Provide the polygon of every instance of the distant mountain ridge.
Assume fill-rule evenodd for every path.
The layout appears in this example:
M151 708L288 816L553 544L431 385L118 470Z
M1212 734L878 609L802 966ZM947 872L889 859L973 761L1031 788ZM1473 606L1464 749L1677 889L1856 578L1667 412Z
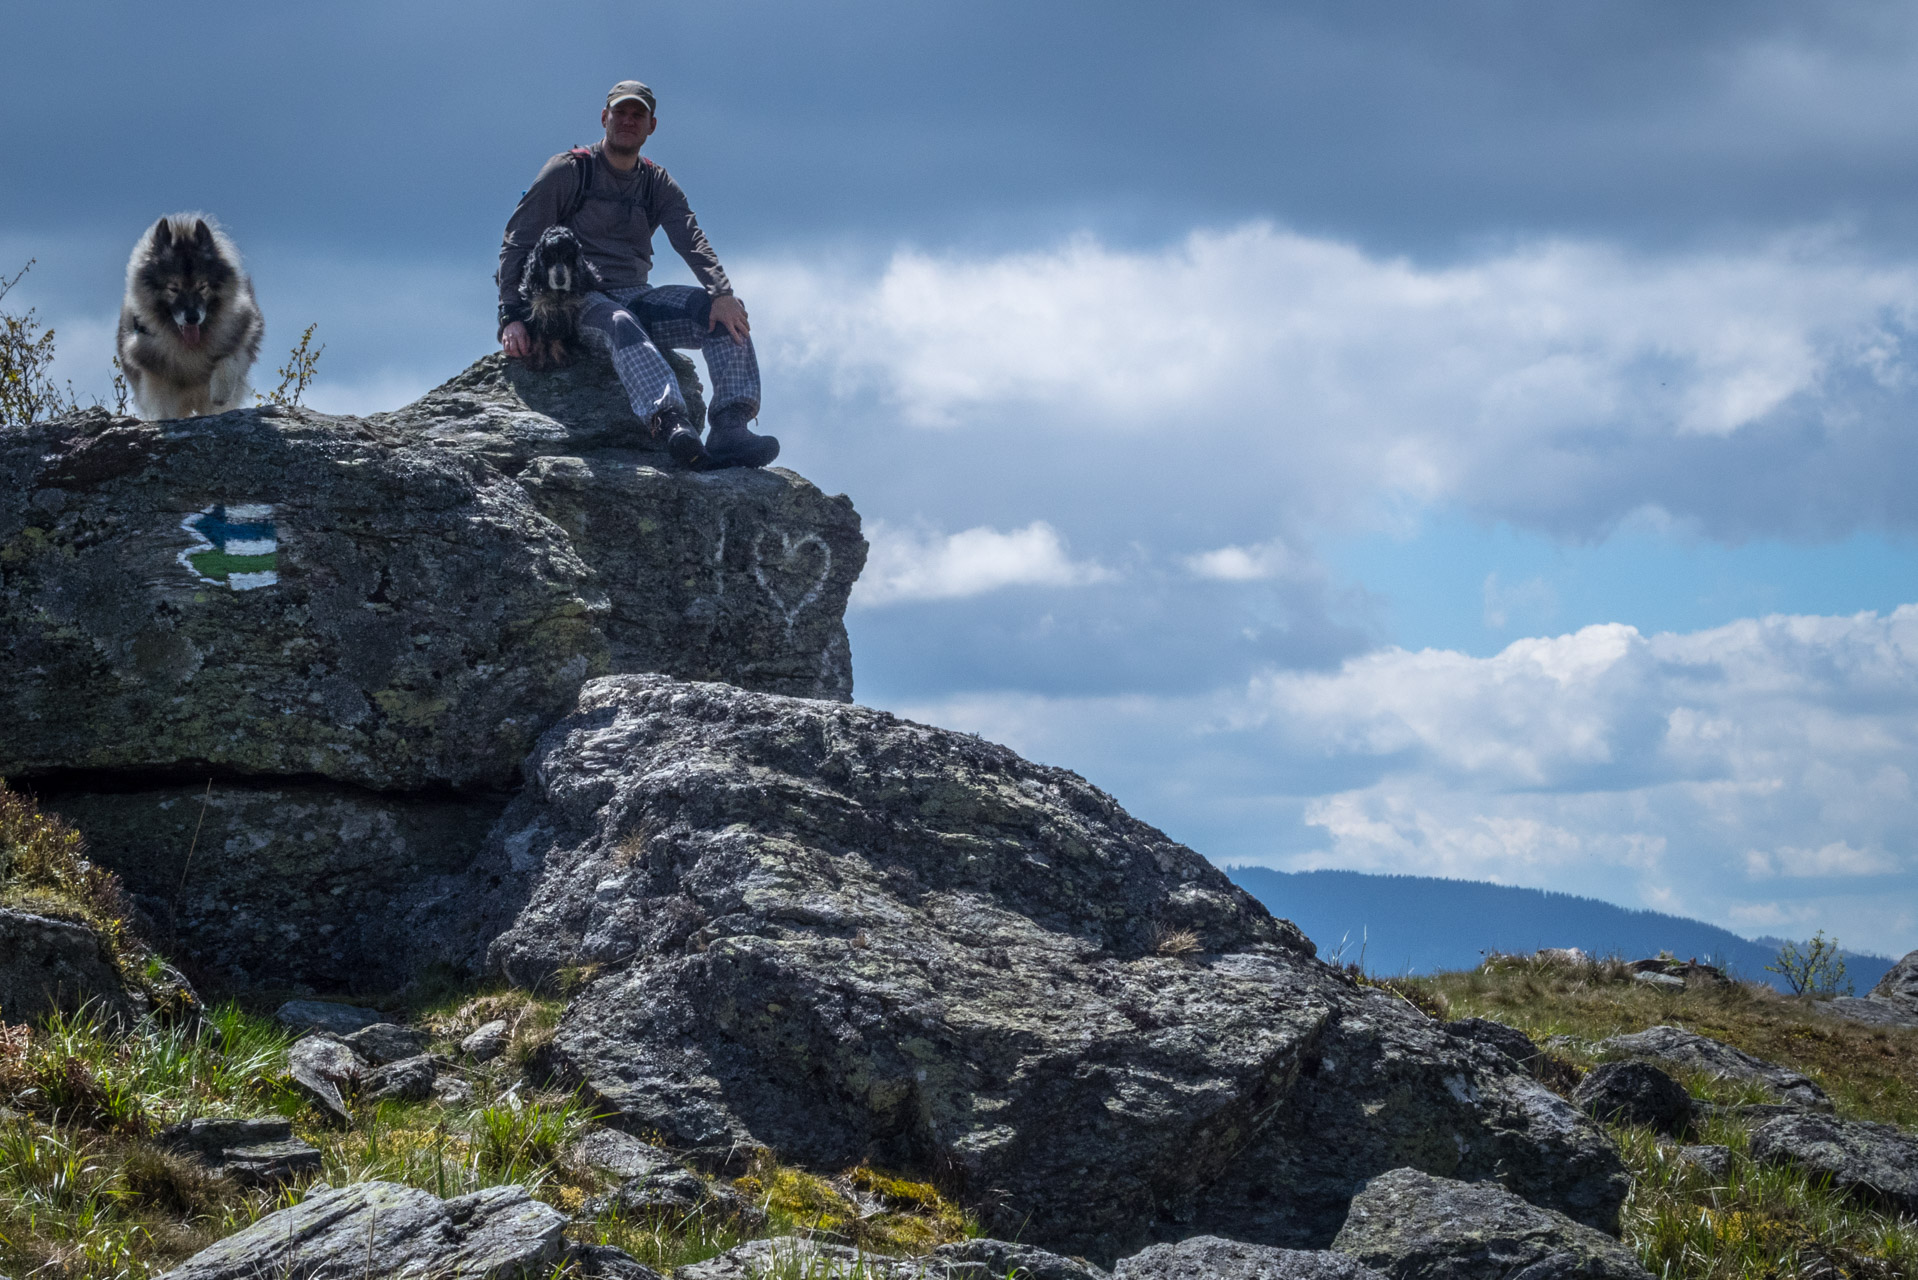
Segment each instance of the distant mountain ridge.
M1662 951L1719 965L1737 977L1784 986L1782 978L1763 967L1776 959L1778 942L1758 943L1702 921L1556 892L1460 880L1328 870L1287 873L1259 867L1227 867L1227 874L1278 916L1292 920L1318 945L1324 958L1339 952L1346 963L1361 960L1371 974L1423 973L1474 968L1488 951L1530 952L1542 947L1577 947L1596 956L1651 957ZM1845 952L1846 975L1861 996L1891 967L1893 959L1865 953Z

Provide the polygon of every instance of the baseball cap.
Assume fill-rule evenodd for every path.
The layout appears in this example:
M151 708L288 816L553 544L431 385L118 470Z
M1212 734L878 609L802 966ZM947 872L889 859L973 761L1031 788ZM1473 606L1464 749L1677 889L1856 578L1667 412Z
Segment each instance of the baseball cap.
M639 100L650 113L656 113L656 101L652 89L637 80L625 80L615 84L608 94L606 105L609 109L623 100Z

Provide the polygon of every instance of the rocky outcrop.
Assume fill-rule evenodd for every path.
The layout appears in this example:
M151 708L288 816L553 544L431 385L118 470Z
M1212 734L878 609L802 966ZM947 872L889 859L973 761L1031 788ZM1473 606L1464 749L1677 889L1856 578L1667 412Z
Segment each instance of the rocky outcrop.
M1826 1002L1825 1008L1846 1018L1875 1025L1902 1027L1918 1027L1918 950L1906 955L1889 970L1864 998L1842 997Z
M643 435L606 363L589 359L555 375L532 374L491 356L402 411L359 420L271 406L176 422L141 423L96 410L52 423L0 428L0 771L86 831L94 858L118 871L177 954L230 981L390 987L420 962L409 910L448 892L438 878L462 872L514 786L527 750L592 675L650 670L809 697L847 700L853 681L842 612L866 554L855 511L787 470L692 472L676 467Z
M1823 1088L1807 1077L1777 1064L1771 1063L1717 1040L1673 1026L1661 1025L1637 1033L1608 1037L1592 1046L1600 1054L1661 1062L1677 1068L1702 1072L1724 1079L1757 1085L1783 1105L1829 1111L1833 1104Z
M1913 951L1901 958L1880 980L1869 995L1885 1000L1903 1004L1918 1013L1918 951Z
M1396 1280L1625 1280L1651 1280L1630 1249L1613 1238L1489 1184L1460 1182L1405 1168L1372 1179L1352 1201L1350 1213L1333 1247Z
M272 407L180 422L143 423L96 414L0 433L0 636L1 774L10 778L76 770L133 774L167 771L325 779L383 791L510 783L535 736L562 711L581 680L608 669L608 647L595 618L604 609L589 569L518 484L467 452L413 444L356 422Z
M596 619L608 642L610 671L656 671L694 680L720 680L757 690L846 701L853 676L842 614L867 552L850 499L825 496L798 475L781 469L695 473L678 469L642 430L608 364L592 358L551 374L535 374L494 354L405 408L373 421L407 438L478 455L515 480L542 514L564 530L570 546L591 568L606 611ZM681 369L682 388L697 387L688 363Z
M551 1274L565 1257L564 1214L528 1196L523 1186L496 1186L448 1201L400 1184L374 1181L322 1191L289 1208L265 1216L165 1273L160 1280L256 1280L264 1276L296 1276L304 1280L384 1280L389 1277L461 1276L481 1280L531 1280Z
M1801 1114L1770 1119L1751 1131L1750 1148L1753 1159L1787 1163L1874 1203L1903 1214L1918 1214L1918 1139L1889 1124L1839 1120L1829 1116Z
M762 1145L816 1168L862 1160L939 1172L1001 1206L993 1221L1050 1250L1107 1258L1195 1230L1277 1246L1323 1247L1339 1227L1348 1197L1367 1177L1407 1163L1458 1176L1501 1178L1530 1198L1613 1228L1626 1178L1599 1128L1501 1056L1466 1044L1395 997L1361 988L1313 958L1311 944L1191 851L1169 841L1073 774L1028 763L1002 747L862 709L640 675L591 681L574 714L544 737L480 872L491 891L445 907L475 922L439 933L491 937L490 967L520 985L544 985L563 967L598 975L571 1001L548 1056L625 1127L722 1160Z

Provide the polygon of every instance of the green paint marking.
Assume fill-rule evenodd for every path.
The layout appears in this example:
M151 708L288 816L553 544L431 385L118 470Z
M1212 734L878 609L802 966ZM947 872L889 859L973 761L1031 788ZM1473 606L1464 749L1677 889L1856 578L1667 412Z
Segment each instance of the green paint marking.
M211 550L190 555L188 558L198 573L207 578L216 578L223 574L275 571L277 567L277 554L241 556L231 555L221 550Z

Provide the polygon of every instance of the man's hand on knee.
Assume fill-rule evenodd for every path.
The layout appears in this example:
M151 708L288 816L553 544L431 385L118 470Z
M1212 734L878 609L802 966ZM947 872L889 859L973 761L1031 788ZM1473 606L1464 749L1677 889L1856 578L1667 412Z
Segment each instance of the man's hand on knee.
M711 318L709 322L709 333L714 327L723 326L736 342L743 343L748 339L750 331L747 313L742 303L735 296L725 295L713 299L711 306Z
M510 357L524 358L530 351L530 340L525 325L519 321L512 321L505 326L500 335L500 341L503 352Z

